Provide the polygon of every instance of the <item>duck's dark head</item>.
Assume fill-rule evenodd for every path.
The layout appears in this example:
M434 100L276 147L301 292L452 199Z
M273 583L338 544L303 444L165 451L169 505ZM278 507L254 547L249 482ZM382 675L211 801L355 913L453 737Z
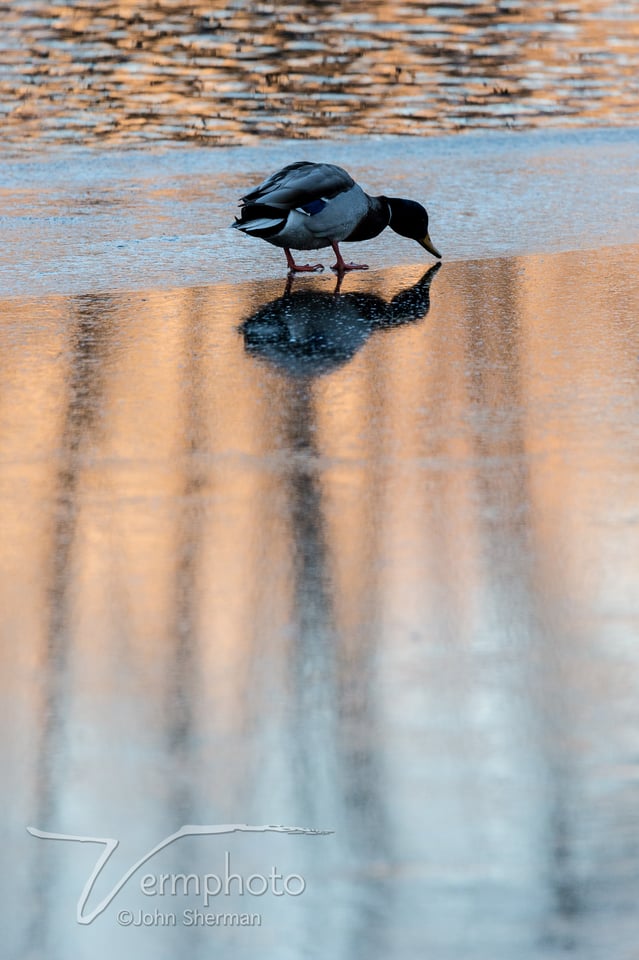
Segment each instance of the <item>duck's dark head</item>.
M425 249L437 258L441 260L441 255L430 240L428 229L429 220L427 211L420 203L411 200L385 197L384 199L389 207L391 218L388 225L395 232L402 236L415 240Z

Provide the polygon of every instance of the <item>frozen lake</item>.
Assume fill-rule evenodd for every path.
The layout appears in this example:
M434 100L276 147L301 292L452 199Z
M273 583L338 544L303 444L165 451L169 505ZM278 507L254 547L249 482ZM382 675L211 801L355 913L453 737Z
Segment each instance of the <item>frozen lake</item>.
M279 143L234 150L178 149L105 154L74 150L2 162L0 381L0 631L5 829L2 892L6 954L17 959L197 957L484 960L634 960L638 938L639 528L639 197L634 130L316 143ZM369 273L347 276L337 294L331 273L286 282L282 252L226 230L240 193L282 162L319 155L347 166L371 192L394 192L426 201L443 264L438 271L417 246L388 233L366 246ZM216 896L205 911L259 912L261 926L186 928L183 908L205 909L202 896L142 892L143 875L220 875L228 852L235 873L246 877L278 870L304 879L303 895ZM85 913L97 906L131 865L184 824L281 824L334 831L326 836L251 835L185 838L165 848L140 868L91 925L76 924L76 904L102 846L34 839L25 828L121 841L94 885ZM176 925L123 926L121 910L176 915Z
M298 159L335 162L352 172L369 193L413 197L428 206L433 240L441 248L445 262L534 253L549 253L632 243L638 240L639 192L636 174L639 132L629 129L590 131L477 135L434 138L382 137L344 142L267 140L258 147L207 149L182 146L101 152L81 148L6 156L0 164L1 229L0 266L4 295L26 297L104 291L206 285L283 277L287 269L282 251L227 230L237 211L238 198L277 168ZM424 264L429 258L414 242L386 233L362 247L371 265L380 269L403 263Z

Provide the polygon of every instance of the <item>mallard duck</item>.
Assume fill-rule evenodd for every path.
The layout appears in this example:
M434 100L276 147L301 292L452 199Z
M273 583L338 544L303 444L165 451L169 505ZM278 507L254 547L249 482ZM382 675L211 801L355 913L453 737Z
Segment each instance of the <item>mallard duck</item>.
M371 239L388 227L399 235L415 240L435 257L441 260L441 255L433 245L428 232L428 213L422 205L412 200L367 195L345 170L333 164L302 161L287 165L240 199L241 211L232 226L248 235L258 237L284 249L290 273L323 270L322 264L296 264L290 250L312 250L331 246L337 258L332 269L341 274L349 270L368 269L368 264L346 263L339 249L339 242L355 242Z

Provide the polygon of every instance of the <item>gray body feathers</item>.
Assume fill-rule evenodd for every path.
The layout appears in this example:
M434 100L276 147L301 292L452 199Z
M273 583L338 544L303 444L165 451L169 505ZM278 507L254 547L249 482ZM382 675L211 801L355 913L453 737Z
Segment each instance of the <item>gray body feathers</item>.
M301 161L290 165L275 173L241 199L241 217L232 225L246 234L260 237L277 246L303 250L319 249L346 240L379 205L379 201L368 196L346 171L336 165ZM380 232L389 220L384 215L383 222L375 232Z

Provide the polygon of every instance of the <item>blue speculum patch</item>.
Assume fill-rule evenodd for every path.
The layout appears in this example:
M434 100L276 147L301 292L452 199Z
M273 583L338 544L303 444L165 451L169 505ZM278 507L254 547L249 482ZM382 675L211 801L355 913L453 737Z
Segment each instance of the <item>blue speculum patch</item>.
M299 208L299 209L311 216L320 212L324 209L327 204L326 200L318 199L305 204Z

